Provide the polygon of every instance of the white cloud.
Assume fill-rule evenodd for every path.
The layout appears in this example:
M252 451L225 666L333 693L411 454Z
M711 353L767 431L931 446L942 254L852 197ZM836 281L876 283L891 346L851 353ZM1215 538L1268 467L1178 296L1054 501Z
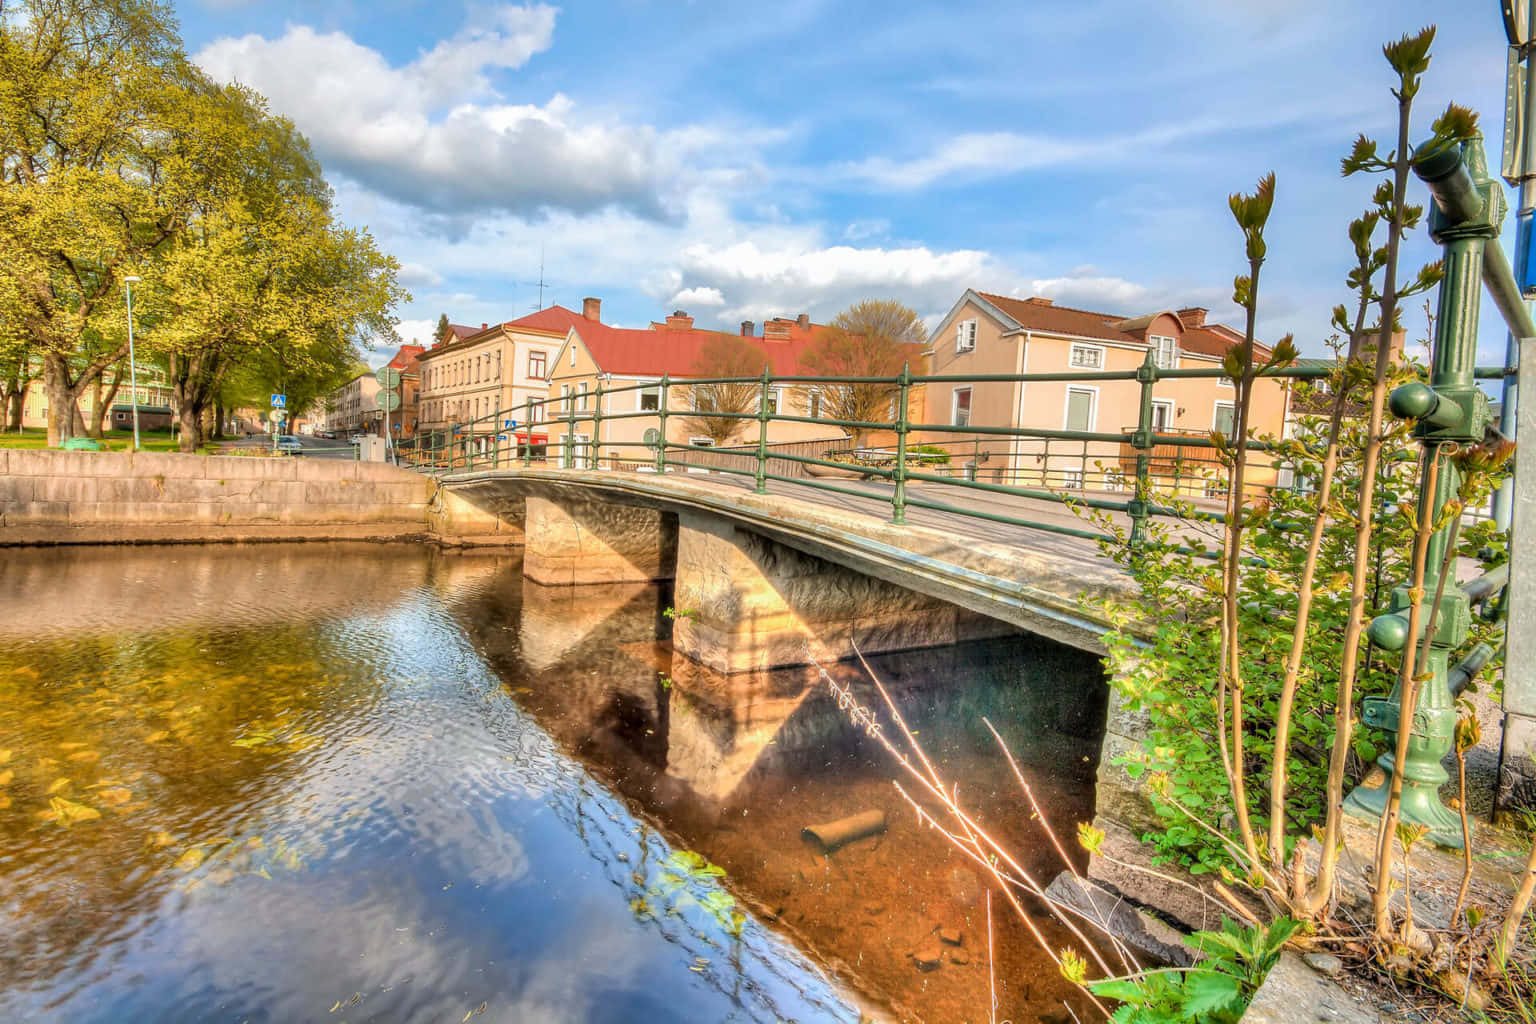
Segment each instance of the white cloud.
M383 194L424 209L453 214L501 209L528 217L552 209L591 211L615 205L652 218L665 216L679 160L695 144L711 144L709 131L690 129L677 140L647 125L634 125L583 113L570 98L557 93L542 104L506 104L492 87L486 72L520 68L552 42L556 10L540 5L531 7L500 7L402 67L394 67L378 52L339 32L322 33L304 25L290 26L276 39L253 35L215 40L196 55L197 62L216 80L243 82L266 95L274 112L290 117L310 139L324 164Z
M670 304L682 307L719 307L725 305L725 300L722 294L716 287L694 287L679 291L670 299Z
M408 288L439 288L445 283L445 279L433 269L419 263L402 263L399 274L400 282Z

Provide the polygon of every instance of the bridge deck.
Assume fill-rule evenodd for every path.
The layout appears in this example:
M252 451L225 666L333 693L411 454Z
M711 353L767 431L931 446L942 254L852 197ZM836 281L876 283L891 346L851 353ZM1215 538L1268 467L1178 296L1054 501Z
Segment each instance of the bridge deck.
M1102 650L1101 636L1112 627L1083 599L1128 593L1130 581L1093 539L978 518L964 511L909 507L906 525L892 525L888 484L838 480L847 494L771 480L766 494L757 494L750 479L725 474L671 473L663 475L617 471L521 467L453 474L442 478L442 484L469 501L493 511L507 508L506 501L534 495L584 505L619 504L722 517L749 531L894 584L954 603L1084 649ZM1093 525L1062 505L1044 500L966 491L960 497L968 510L1042 521L1069 529L1090 529ZM911 497L939 504L951 497L938 488L912 488ZM1190 524L1190 530L1209 530L1207 524Z

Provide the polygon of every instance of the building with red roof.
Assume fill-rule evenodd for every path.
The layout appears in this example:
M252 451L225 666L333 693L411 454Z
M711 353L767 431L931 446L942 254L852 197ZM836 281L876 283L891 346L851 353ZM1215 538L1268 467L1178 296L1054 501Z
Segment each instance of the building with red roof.
M1205 307L1159 309L1131 317L1061 306L1043 296L1022 298L967 289L930 337L930 375L971 375L1135 371L1149 356L1160 369L1220 369L1224 352L1244 339L1241 331L1208 321ZM952 426L1006 427L1091 433L1130 433L1139 423L1141 387L1135 380L1081 380L1075 381L957 382L934 385L928 398L933 415ZM1104 441L1022 439L930 431L922 440L974 452L980 480L1063 489L1120 489L1135 460L1127 444ZM1231 434L1235 412L1235 387L1226 377L1158 380L1152 388L1152 427L1161 434ZM1216 497L1226 485L1197 454L1186 450L1182 459L1171 445L1154 450L1154 474L1184 476L1173 485L1183 493ZM1290 397L1289 383L1271 378L1257 381L1251 423L1255 435L1283 436ZM1273 484L1276 475L1264 459L1250 475L1258 488ZM1271 349L1256 343L1255 359L1266 359Z
M768 320L759 334L753 321L742 322L738 333L699 329L687 312L677 311L646 328L620 328L585 319L573 323L558 353L549 383L547 415L550 442L561 446L571 439L567 458L579 465L589 464L594 450L604 465L647 464L655 457L643 444L648 430L661 427L662 378L668 379L666 431L668 444L729 445L757 439L756 425L745 422L728 436L708 436L708 419L696 415L701 404L721 403L728 392L744 392L748 385L690 386L688 381L702 377L757 376L765 367L776 376L809 375L801 359L826 326L812 323L808 315ZM844 431L829 425L771 420L769 426L770 444L825 440L831 447L846 443ZM770 413L814 418L821 415L819 401L811 389L773 386L767 395ZM749 404L755 412L759 398L754 391Z

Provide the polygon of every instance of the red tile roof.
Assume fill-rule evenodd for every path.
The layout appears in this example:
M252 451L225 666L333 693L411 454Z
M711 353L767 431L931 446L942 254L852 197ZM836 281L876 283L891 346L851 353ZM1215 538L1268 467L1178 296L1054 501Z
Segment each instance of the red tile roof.
M1128 319L1118 315L1090 311L987 293L977 293L1024 329L1134 344L1145 344L1145 331L1156 313ZM1242 340L1242 335L1222 325L1210 324L1186 329L1181 323L1179 346L1182 351L1220 357L1233 342ZM1271 351L1261 343L1256 346L1256 353L1266 355ZM1178 319L1176 312L1168 309L1169 314Z
M456 324L449 324L449 331L453 336L453 340L461 340L479 332L480 328Z
M559 305L554 305L547 308L507 322L503 326L509 328L523 328L563 333L571 327L580 324L590 324L596 322L587 319L582 314Z
M406 344L401 346L395 355L387 365L393 368L408 372L414 371L417 359L427 350L424 346Z
M814 324L810 330L794 329L785 341L698 329L679 331L664 328L632 329L617 328L584 320L573 326L602 372L615 374L648 376L665 374L676 377L698 376L696 365L705 346L710 340L721 336L741 338L766 355L773 373L787 376L802 372L801 359L820 326Z

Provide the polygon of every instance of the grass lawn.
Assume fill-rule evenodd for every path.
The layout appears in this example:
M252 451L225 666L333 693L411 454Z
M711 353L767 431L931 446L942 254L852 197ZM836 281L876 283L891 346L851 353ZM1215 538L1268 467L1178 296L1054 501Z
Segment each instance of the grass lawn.
M21 433L0 432L0 448L35 449L47 449L46 430L34 428L24 428ZM140 450L156 452L175 452L179 450L178 443L168 432L140 432ZM132 449L132 431L110 430L101 441L107 449L113 451L127 451ZM215 452L218 446L209 444L202 449L203 453Z

